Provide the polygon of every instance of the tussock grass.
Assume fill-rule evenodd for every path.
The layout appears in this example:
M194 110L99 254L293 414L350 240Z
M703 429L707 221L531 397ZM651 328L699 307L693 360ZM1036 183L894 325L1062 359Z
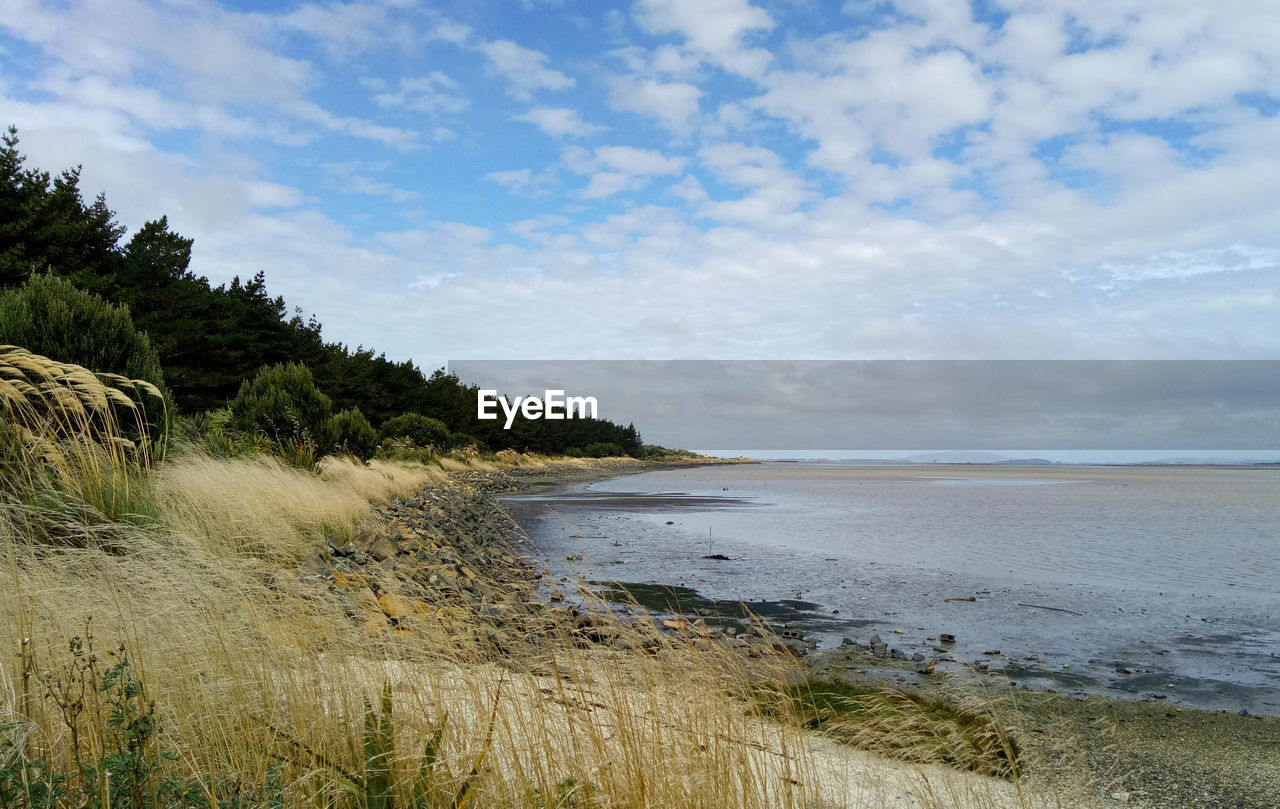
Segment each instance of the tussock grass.
M58 362L14 346L0 346L0 492L11 507L6 518L21 525L27 539L54 544L81 544L92 539L83 527L97 523L146 519L152 512L148 474L153 461L146 407L164 408L163 395L150 383L113 374L96 374L80 366Z

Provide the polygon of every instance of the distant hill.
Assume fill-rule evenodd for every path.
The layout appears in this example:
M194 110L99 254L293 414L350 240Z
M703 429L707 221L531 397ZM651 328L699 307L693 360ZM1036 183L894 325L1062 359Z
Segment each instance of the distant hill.
M1016 465L1055 465L1056 462L1041 458L1009 458L993 453L978 451L945 451L947 452L928 453L909 456L901 460L912 463L973 464Z
M1132 465L1145 466L1182 465L1244 466L1265 464L1269 462L1259 460L1216 457L1173 457L1136 463Z
M1010 459L993 453L977 451L948 451L935 453L927 453L909 456L902 460L913 463L978 464L995 464L1009 461Z

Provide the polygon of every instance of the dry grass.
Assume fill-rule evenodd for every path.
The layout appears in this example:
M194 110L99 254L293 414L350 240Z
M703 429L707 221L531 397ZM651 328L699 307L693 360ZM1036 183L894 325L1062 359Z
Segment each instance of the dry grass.
M269 455L223 460L187 453L164 466L155 476L155 494L162 523L171 534L192 539L211 554L223 556L255 556L280 564L296 563L330 533L349 539L357 525L368 516L372 504L415 492L428 482L440 482L445 476L441 470L429 466L376 461L365 467L346 459L329 458L322 461L319 474L287 465Z
M448 793L465 781L481 749L488 755L474 786L476 806L557 806L540 798L572 790L583 802L558 805L756 807L806 805L805 795L791 780L805 782L799 728L758 721L727 695L725 671L678 645L655 656L575 649L567 637L551 637L527 650L512 672L444 642L465 635L476 617L446 610L410 635L374 638L296 579L291 569L204 544L215 533L210 526L193 542L189 530L137 538L129 555L111 554L94 548L58 552L57 561L7 536L8 581L0 598L0 649L28 651L25 661L0 675L0 705L6 720L21 718L31 747L68 762L73 755L70 731L53 700L41 696L25 674L35 670L56 679L72 637L83 636L89 615L98 655L121 641L158 704L164 748L179 753L173 766L183 780L213 779L223 790L240 783L264 784L272 768L281 767L291 805L309 805L319 793L341 793L341 783L365 772L361 743L367 701L375 700L383 681L394 684L397 783L408 783L435 728L446 722L437 769ZM292 491L291 470L278 469L279 492ZM81 731L82 738L108 738L100 716L97 730Z
M408 494L452 471L588 465L592 462L519 456L446 458L437 466L328 460L316 475L265 457L219 461L187 452L150 473L124 450L120 454L153 503L154 518L142 523L93 522L46 504L47 519L74 523L84 541L57 547L31 542L26 502L9 491L0 505L0 651L0 787L40 775L28 762L40 760L71 776L64 805L98 805L109 784L77 766L125 749L97 674L77 704L74 692L92 655L100 668L126 656L147 691L130 698L142 714L155 699L155 734L135 751L186 790L160 800L155 776L147 799L112 804L213 806L237 796L243 806L269 806L277 783L284 806L430 809L437 806L575 807L747 809L862 806L983 807L1038 805L1009 784L968 774L893 763L830 744L805 730L800 711L765 716L754 702L732 697L764 684L793 681L797 675L787 658L751 660L697 638L664 638L644 620L630 628L637 651L579 646L566 631L507 637L510 653L495 661L491 646L469 645L483 619L461 603L428 604L409 632L369 632L324 582L298 580L297 563L329 533L348 534L387 497ZM10 402L9 419L34 434L21 451L45 443L62 447L70 436L55 413ZM109 469L121 426L102 418L84 446L102 446ZM394 742L383 755L370 757L370 728L384 727ZM393 729L376 721L383 683L391 684ZM27 454L20 460L41 474L60 460ZM379 802L371 785L386 781L393 803ZM33 395L9 374L9 385L29 403ZM77 391L93 391L91 380L74 371ZM65 394L36 391L76 412ZM9 351L10 369L33 361Z

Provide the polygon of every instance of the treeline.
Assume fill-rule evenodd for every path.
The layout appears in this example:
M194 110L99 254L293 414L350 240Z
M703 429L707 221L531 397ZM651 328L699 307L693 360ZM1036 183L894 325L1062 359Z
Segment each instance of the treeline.
M362 449L372 440L414 444L432 438L436 448L474 442L483 449L592 454L613 451L638 457L644 445L634 425L622 426L605 419L529 420L520 416L509 431L498 422L476 419L476 389L439 370L428 376L411 361L397 362L369 348L325 341L320 323L268 292L264 273L215 286L189 269L193 242L170 229L166 216L146 223L129 238L101 193L90 202L81 195L78 167L56 175L26 166L15 128L10 127L0 149L0 341L104 372L146 379L167 391L172 408L182 415L224 413L229 426L250 424L261 433L276 429L271 419L298 418L311 394L299 386L304 375L325 400L326 425L295 424L292 438L337 446L358 439ZM249 410L259 415L270 399L279 411L264 422L246 421ZM93 295L112 306L94 308ZM244 397L251 394L258 398L251 408Z

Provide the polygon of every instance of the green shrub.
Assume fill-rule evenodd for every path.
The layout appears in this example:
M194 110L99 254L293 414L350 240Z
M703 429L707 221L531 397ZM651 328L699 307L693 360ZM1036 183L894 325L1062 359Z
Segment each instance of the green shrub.
M381 441L375 451L374 457L381 460L420 462L418 463L440 465L439 456L433 449L417 447L411 440L400 438L388 438Z
M622 446L614 443L596 442L585 447L583 451L586 456L591 458L620 457L626 456L626 453Z
M420 448L434 447L440 449L448 449L455 445L455 438L443 422L417 413L405 413L385 421L380 429L381 439L407 439Z
M297 447L310 446L323 449L332 446L331 400L315 386L311 372L306 366L294 362L263 367L252 380L245 381L230 406L230 427L262 435L280 446Z
M470 447L474 447L479 451L484 452L488 452L489 448L485 442L480 439L468 434L455 432L451 438L453 448L464 449Z
M31 276L22 286L0 292L0 344L15 345L58 362L79 365L96 373L110 373L145 381L164 392L164 377L159 358L147 335L137 330L126 305L114 305L77 287L67 279L47 274ZM167 409L163 402L142 396L138 402L146 411L146 421L154 435L163 427Z
M577 447L568 447L563 452L564 456L572 458L583 458L584 454L583 450Z
M378 446L378 434L358 407L344 410L333 416L330 426L330 431L332 438L332 451L349 454L364 460L371 458Z
M695 458L700 457L698 454L687 450L677 449L671 449L655 445L650 445L646 444L641 448L639 457L645 460L672 459L677 458Z
M176 418L174 433L177 439L176 450L181 451L193 446L213 457L222 458L244 457L270 450L268 443L255 432L245 432L231 427L232 413L228 407Z

